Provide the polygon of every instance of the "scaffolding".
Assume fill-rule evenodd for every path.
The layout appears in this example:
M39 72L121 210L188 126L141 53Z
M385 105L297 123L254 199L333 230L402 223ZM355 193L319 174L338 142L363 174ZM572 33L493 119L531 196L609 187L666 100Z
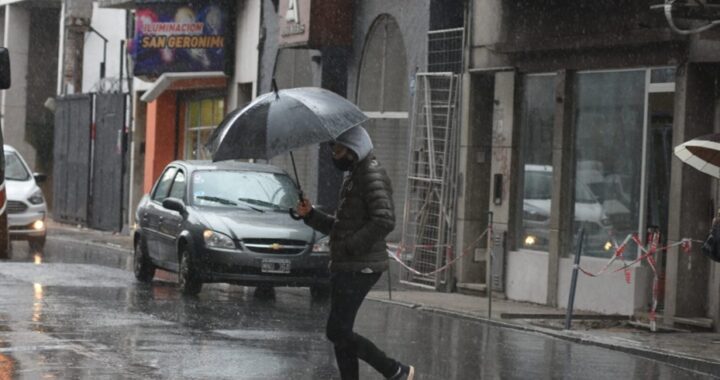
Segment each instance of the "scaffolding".
M458 75L452 73L419 73L417 77L417 89L414 108L414 117L410 135L410 144L409 167L406 194L402 259L415 270L425 273L433 271L443 266L451 254L454 236L455 202L457 187L457 116ZM445 279L437 275L414 275L409 272L404 280L435 287L444 283Z
M463 68L463 52L464 28L455 28L428 32L428 72L416 74L412 120L409 133L408 171L401 252L401 258L407 265L421 273L434 272L446 264L454 253L458 150L459 144L458 116L460 74ZM438 288L447 282L448 277L437 273L419 275L408 272L403 275L403 281Z

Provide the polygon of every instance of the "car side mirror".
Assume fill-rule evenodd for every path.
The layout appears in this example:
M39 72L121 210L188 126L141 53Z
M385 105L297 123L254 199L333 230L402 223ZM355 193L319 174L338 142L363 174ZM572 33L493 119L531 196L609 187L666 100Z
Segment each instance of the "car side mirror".
M46 181L47 179L47 175L43 173L33 173L33 176L36 182L38 183L42 183Z
M163 200L162 205L164 208L175 211L179 212L181 215L185 216L187 212L186 213L186 208L183 202L179 199L170 197Z
M10 88L11 84L10 59L8 48L0 48L0 89L6 89Z

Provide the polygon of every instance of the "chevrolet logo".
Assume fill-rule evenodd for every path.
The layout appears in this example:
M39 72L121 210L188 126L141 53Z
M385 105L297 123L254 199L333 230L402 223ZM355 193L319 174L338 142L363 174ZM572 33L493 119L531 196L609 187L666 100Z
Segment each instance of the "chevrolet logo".
M270 248L276 251L281 249L284 247L280 244L278 243L275 243L271 244Z

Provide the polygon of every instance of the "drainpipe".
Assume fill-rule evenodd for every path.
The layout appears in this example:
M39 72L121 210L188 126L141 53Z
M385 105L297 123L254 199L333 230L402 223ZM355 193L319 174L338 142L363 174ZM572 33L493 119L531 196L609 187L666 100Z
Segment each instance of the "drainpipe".
M56 95L63 95L65 91L63 80L64 64L65 35L65 21L66 1L68 0L63 0L61 7L59 27L59 39L58 56L57 79L57 84Z

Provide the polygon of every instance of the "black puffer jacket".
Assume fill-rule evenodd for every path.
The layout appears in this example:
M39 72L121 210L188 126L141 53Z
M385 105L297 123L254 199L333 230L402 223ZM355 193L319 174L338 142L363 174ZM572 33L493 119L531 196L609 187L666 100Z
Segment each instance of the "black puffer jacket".
M384 238L394 229L395 219L391 183L387 174L373 156L369 156L357 163L344 181L341 189L339 205L335 217L314 209L305 219L306 224L319 231L330 235L331 262L330 267L331 272L356 272L368 268L375 272L385 271L388 266L387 246Z

